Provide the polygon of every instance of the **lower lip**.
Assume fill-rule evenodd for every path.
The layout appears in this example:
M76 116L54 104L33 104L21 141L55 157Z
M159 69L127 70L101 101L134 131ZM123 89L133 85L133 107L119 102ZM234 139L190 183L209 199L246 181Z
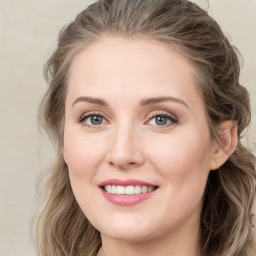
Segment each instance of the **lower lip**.
M152 191L151 192L131 195L121 195L108 193L103 189L101 189L102 193L105 198L105 199L114 204L124 206L132 206L137 204L151 197L156 190L156 189Z

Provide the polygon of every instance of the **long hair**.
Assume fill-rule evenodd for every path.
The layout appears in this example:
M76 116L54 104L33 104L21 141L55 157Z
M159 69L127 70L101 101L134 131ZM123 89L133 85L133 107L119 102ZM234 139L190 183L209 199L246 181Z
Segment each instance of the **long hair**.
M230 44L218 25L207 13L195 4L185 0L99 0L80 13L73 22L68 25L60 32L57 48L45 66L45 73L49 86L41 104L40 113L42 124L57 146L57 162L50 170L46 185L47 197L46 203L37 220L37 243L39 255L48 256L59 256L96 255L101 245L99 232L91 225L79 207L73 195L69 180L67 167L61 152L65 112L65 97L70 64L75 55L90 44L101 39L104 35L153 39L168 45L187 58L197 70L198 87L206 110L209 128L212 138L218 140L218 127L224 120L232 120L236 122L238 127L238 144L236 150L218 170L210 172L204 195L200 231L200 247L203 256L253 256L253 237L252 208L255 196L255 156L242 145L241 139L243 132L250 122L251 117L249 95L246 89L239 83L240 67L237 50Z

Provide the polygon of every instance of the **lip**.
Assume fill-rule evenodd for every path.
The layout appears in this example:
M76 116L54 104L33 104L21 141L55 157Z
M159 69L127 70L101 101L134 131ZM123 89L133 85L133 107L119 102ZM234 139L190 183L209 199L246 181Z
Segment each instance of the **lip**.
M105 199L114 204L122 206L132 206L137 204L149 198L154 194L157 189L147 193L143 194L125 195L120 195L107 193L105 190L101 189L103 195Z
M124 206L132 206L137 204L149 198L158 190L158 186L143 181L132 179L124 180L114 179L110 179L105 181L104 181L99 184L99 187L105 199L110 202L117 205ZM122 195L107 193L102 187L106 186L107 185L112 185L127 186L131 185L135 186L136 185L152 187L156 187L156 189L150 192L146 193L137 194L131 195Z
M158 187L157 185L151 184L147 182L142 181L134 179L123 180L115 179L111 179L104 181L99 184L99 187L103 187L107 185L112 185L127 186L131 185L135 186L136 185L152 187Z

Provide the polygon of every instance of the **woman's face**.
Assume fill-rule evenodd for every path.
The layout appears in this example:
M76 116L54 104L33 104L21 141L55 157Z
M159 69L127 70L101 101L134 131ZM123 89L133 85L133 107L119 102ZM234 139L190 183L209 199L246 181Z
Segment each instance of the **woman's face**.
M146 241L150 239L162 238L178 234L188 237L198 232L203 195L208 175L214 161L214 147L210 137L206 116L200 96L196 86L195 69L185 58L170 48L159 42L149 40L106 37L81 51L74 59L71 66L67 92L63 155L69 168L70 180L74 194L81 208L88 219L101 233L103 237L132 241Z

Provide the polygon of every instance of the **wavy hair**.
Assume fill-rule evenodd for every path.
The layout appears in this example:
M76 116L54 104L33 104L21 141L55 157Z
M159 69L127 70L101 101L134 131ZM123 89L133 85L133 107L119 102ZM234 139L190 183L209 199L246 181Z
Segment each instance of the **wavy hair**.
M206 186L201 217L200 238L200 247L203 256L253 256L253 237L252 208L255 197L255 156L243 146L241 139L243 132L250 122L251 117L249 95L247 91L239 82L240 68L238 51L232 46L221 30L218 24L203 10L195 4L185 0L99 0L80 13L73 22L68 25L60 32L57 48L45 66L45 75L49 85L40 107L40 119L44 127L57 146L57 162L49 169L46 185L42 188L47 191L46 203L36 221L37 239L37 246L39 255L48 256L59 256L96 255L101 245L100 234L89 222L79 207L72 192L68 175L67 166L60 151L63 144L63 133L65 110L65 99L69 69L72 59L84 48L106 35L126 37L137 37L153 39L170 46L188 59L197 70L198 87L207 113L208 123L212 138L218 140L218 127L224 120L232 120L236 122L238 127L238 144L235 151L219 169L210 173Z

